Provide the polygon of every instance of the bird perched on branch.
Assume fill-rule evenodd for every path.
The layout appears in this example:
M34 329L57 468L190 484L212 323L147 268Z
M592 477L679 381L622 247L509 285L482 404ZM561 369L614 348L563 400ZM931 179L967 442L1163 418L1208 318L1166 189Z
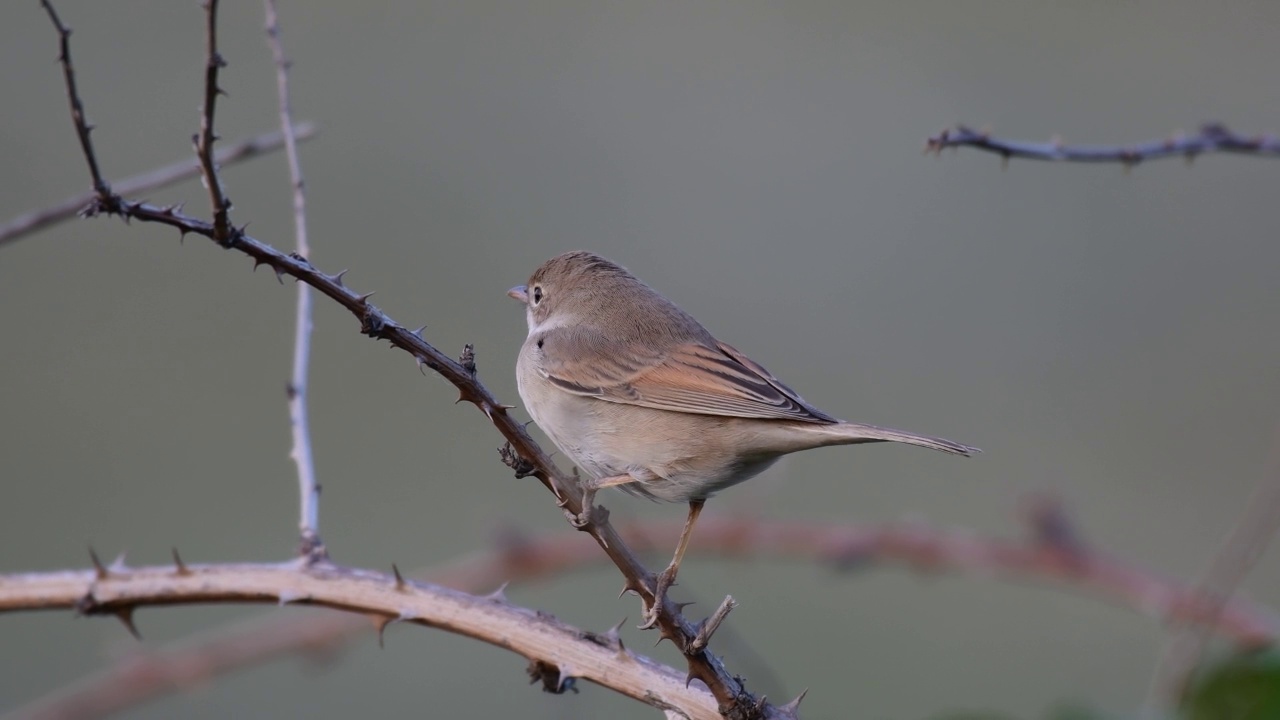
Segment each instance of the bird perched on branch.
M814 407L760 365L712 335L698 321L622 267L591 252L577 251L555 256L536 269L526 284L511 288L508 294L525 305L529 332L516 362L519 394L539 428L588 476L581 481L583 512L570 520L581 528L591 523L595 491L608 486L655 500L689 503L688 517L670 564L659 576L643 627L651 627L673 582L704 501L718 491L757 476L785 454L829 445L899 442L967 456L978 450L952 441L897 430L839 420Z

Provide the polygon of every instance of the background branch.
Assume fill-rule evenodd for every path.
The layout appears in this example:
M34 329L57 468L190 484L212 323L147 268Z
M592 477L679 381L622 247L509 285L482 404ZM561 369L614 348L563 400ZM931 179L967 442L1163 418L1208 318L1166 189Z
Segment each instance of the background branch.
M999 155L1005 160L1012 158L1090 163L1117 163L1130 166L1149 160L1182 157L1189 161L1202 154L1215 153L1228 153L1270 158L1280 156L1280 140L1273 135L1243 136L1218 123L1206 123L1194 134L1176 133L1162 140L1151 140L1128 145L1100 146L1068 145L1056 138L1046 142L1017 141L998 138L985 131L976 131L962 125L944 131L926 140L926 152L936 154L947 148L969 147Z
M587 633L565 624L547 614L511 605L499 594L481 597L374 572L318 563L267 565L188 565L178 562L169 567L128 568L117 566L92 570L21 574L0 576L0 611L73 609L85 615L117 615L132 629L132 614L139 607L215 603L261 603L314 605L369 615L380 632L390 622L406 622L440 629L487 642L530 658L542 672L555 672L553 692L564 691L577 677L605 686L659 709L676 709L697 720L714 720L719 717L713 698L699 687L689 687L680 672L627 650L615 635Z
M1195 588L1211 620L1225 615L1240 586L1280 528L1280 455L1280 443L1277 443L1272 462L1273 468L1261 481L1219 550L1213 557ZM1149 717L1179 706L1204 655L1210 636L1205 625L1181 622L1179 617L1174 632L1159 660L1149 690L1145 709Z
M310 289L306 284L297 283L294 346L291 379L288 388L288 402L292 439L291 457L297 467L300 501L300 553L319 561L326 556L318 530L320 487L316 478L308 416L308 372L312 323L312 299ZM275 0L265 0L266 32L275 63L279 114L292 188L296 254L309 260L311 253L307 231L305 186L293 130L292 113L288 82L290 63L285 56Z
M67 198L53 206L21 214L0 228L0 245L15 241L49 226L74 217L97 198L97 191L90 191ZM122 195L139 195L198 176L200 172L199 159L191 158L117 181L112 185L114 191ZM286 143L282 131L269 131L222 148L215 155L215 162L221 167L279 149ZM304 122L292 126L292 133L298 141L308 140L317 133L314 123Z

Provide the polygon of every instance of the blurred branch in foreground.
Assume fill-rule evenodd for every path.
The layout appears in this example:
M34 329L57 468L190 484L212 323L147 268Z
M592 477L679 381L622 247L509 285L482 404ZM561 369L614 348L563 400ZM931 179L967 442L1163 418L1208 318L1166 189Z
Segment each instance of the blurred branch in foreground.
M380 632L391 623L410 623L470 637L526 657L538 668L546 691L558 693L571 689L576 678L592 681L660 709L677 708L689 720L718 720L717 703L702 685L691 684L682 672L625 649L615 631L594 634L568 625L547 613L510 604L500 590L483 597L403 578L397 570L394 575L312 561L306 557L280 564L184 564L176 555L170 566L131 568L118 561L107 568L94 557L94 567L87 570L11 574L0 577L0 611L74 609L81 614L116 616L136 636L133 615L141 607L206 604L292 604L320 606L364 616ZM69 717L48 709L32 711L33 717ZM96 717L112 704L102 697L92 711ZM128 686L117 686L114 692L128 692Z
M1237 597L1219 607L1197 599L1192 585L1162 578L1088 548L1057 501L1039 496L1024 504L1023 521L1027 528L1025 539L980 538L970 531L937 529L918 523L896 523L879 526L815 525L808 523L769 523L750 517L711 516L703 519L698 542L689 552L700 555L761 559L800 559L844 570L897 562L923 572L952 572L1055 583L1068 590L1080 590L1167 622L1194 623L1214 609L1212 630L1246 650L1272 644L1280 633L1280 620L1268 609ZM6 716L5 720L28 720L51 717L83 718L132 707L151 698L204 685L212 678L292 654L327 660L370 629L366 619L340 614L285 618L273 614L215 629L162 648L144 649ZM414 574L427 580L468 592L481 592L508 582L525 583L594 567L605 559L591 543L585 543L576 533L555 532L535 538L508 531L500 535L493 551L463 557L447 566ZM678 524L633 524L620 531L637 552L662 552Z

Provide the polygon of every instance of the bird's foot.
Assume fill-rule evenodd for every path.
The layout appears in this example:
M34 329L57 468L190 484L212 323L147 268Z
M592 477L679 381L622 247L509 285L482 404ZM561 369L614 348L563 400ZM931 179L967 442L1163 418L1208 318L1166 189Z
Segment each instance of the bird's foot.
M580 530L594 523L602 522L608 517L607 510L594 504L595 489L588 486L583 488L583 494L581 500L581 511L575 514L565 506L567 502L560 504L569 523L575 528Z
M676 571L678 568L668 567L656 577L653 602L646 608L642 617L643 623L637 627L640 629L649 629L656 626L669 588L675 584Z

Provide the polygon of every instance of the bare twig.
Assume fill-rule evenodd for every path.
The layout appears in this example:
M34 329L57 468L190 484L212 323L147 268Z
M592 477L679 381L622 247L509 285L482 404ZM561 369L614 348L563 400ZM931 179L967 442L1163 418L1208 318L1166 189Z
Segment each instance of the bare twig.
M129 219L157 223L209 238L226 248L240 251L254 259L256 265L268 265L278 276L286 274L312 286L353 313L360 320L362 333L409 352L421 364L433 369L460 390L460 397L479 408L512 446L512 453L534 467L533 474L558 498L557 505L576 516L582 513L581 491L569 476L564 475L519 422L506 411L511 407L498 402L473 372L426 342L421 335L398 324L368 300L373 293L358 294L345 287L341 273L328 275L317 270L306 258L286 255L229 225L215 166L206 152L198 152L214 206L214 223L188 216L173 207L163 208L143 202L128 201L104 188L85 212L86 216L111 213ZM707 650L695 651L689 649L698 627L683 616L677 603L667 596L656 612L660 633L685 653L691 679L698 679L711 690L723 714L745 720L794 717L794 710L769 704L749 693L740 678L729 672L718 657ZM624 590L638 593L648 604L653 604L655 577L626 545L609 522L597 512L597 520L583 526L624 575ZM206 76L206 98L201 133L197 137L197 148L207 151L212 139L212 102L217 93L216 77L221 58L217 55L214 28L216 0L208 0L210 52ZM84 131L82 147L87 155L95 152ZM68 94L75 94L74 84L67 84ZM80 131L82 118L72 117Z
M256 603L316 605L368 616L378 623L398 621L436 628L484 641L557 669L560 677L585 679L661 709L675 708L690 717L711 720L720 718L713 697L697 687L687 687L682 673L623 648L599 644L593 635L563 623L545 613L522 608L491 597L478 597L441 587L410 581L398 582L388 574L335 566L327 563L293 564L252 564L186 565L184 573L175 567L126 568L113 565L104 579L93 570L4 575L0 577L0 611L74 609L85 615L113 615L127 620L138 607L219 603L247 604ZM27 717L53 717L34 711Z
M737 603L732 596L726 596L716 611L702 622L698 632L691 644L694 649L701 650L706 648L711 638L732 610L737 607Z
M88 191L68 198L54 205L22 214L0 227L0 245L15 241L49 226L73 217L98 197L97 191ZM197 176L200 172L199 160L190 158L112 183L111 187L122 196L138 195ZM276 150L284 145L284 135L279 131L271 131L238 142L215 153L216 165L225 166ZM293 126L293 132L298 141L310 139L317 131L316 126L308 121Z
M105 198L111 195L111 189L103 177L94 152L90 135L93 127L87 120L76 85L74 67L71 59L69 39L71 34L71 29L63 24L49 0L40 0L59 35L59 61L62 66L73 123L90 173L93 190L99 198Z
M1211 624L1226 613L1234 595L1280 528L1280 457L1273 459L1271 469L1258 485L1236 524L1229 533L1221 548L1211 560L1195 590L1204 605ZM1209 625L1186 625L1178 623L1177 629L1159 660L1150 685L1145 705L1146 714L1151 717L1160 716L1166 709L1179 704L1204 654L1210 638Z
M993 137L989 132L977 131L961 125L927 139L925 152L937 154L946 148L970 147L1000 155L1006 161L1011 158L1092 163L1118 163L1129 167L1148 160L1182 157L1189 161L1202 154L1215 153L1229 153L1263 157L1280 157L1280 139L1270 134L1249 137L1237 134L1220 123L1207 123L1195 134L1176 133L1165 139L1141 142L1125 146L1068 146L1056 138L1047 142L1033 142L1009 140Z
M291 381L288 387L289 411L293 444L290 455L296 464L299 484L301 554L314 560L323 559L326 555L318 530L319 495L320 489L316 476L310 437L308 413L308 372L312 323L312 303L311 290L306 284L297 283L294 349ZM288 78L289 64L284 52L275 0L265 0L266 31L275 63L280 121L285 142L286 156L291 178L295 232L295 253L306 260L311 256L306 223L306 194L293 127Z
M1273 644L1280 633L1280 622L1268 609L1241 598L1230 599L1214 618L1198 616L1194 588L1111 558L1083 544L1059 506L1046 499L1028 504L1024 539L983 538L970 532L932 528L917 523L858 526L768 522L748 517L708 516L701 520L698 543L690 548L690 554L737 558L805 560L850 569L897 563L924 572L951 572L1023 582L1029 580L1058 584L1065 590L1082 592L1148 615L1161 622L1193 623L1212 619L1214 631L1244 648ZM65 719L84 717L75 708L126 708L155 695L180 691L214 677L288 654L304 653L328 657L368 629L363 621L345 614L297 619L271 615L240 622L170 646L138 653L32 704ZM572 534L559 531L538 537L504 533L496 550L463 557L445 567L414 573L436 583L476 594L508 582L532 582L594 566L603 559L599 551ZM681 524L630 524L619 531L637 553L663 552ZM31 717L25 708L5 720Z
M227 245L233 234L229 219L230 201L225 194L214 158L213 143L218 139L214 129L214 121L217 95L226 94L218 85L219 70L227 65L217 48L217 18L218 0L205 0L204 7L206 14L206 57L204 79L204 91L199 131L193 138L197 155L200 162L203 179L210 196L213 219L213 239L220 244ZM92 146L84 145L86 153L92 153Z

